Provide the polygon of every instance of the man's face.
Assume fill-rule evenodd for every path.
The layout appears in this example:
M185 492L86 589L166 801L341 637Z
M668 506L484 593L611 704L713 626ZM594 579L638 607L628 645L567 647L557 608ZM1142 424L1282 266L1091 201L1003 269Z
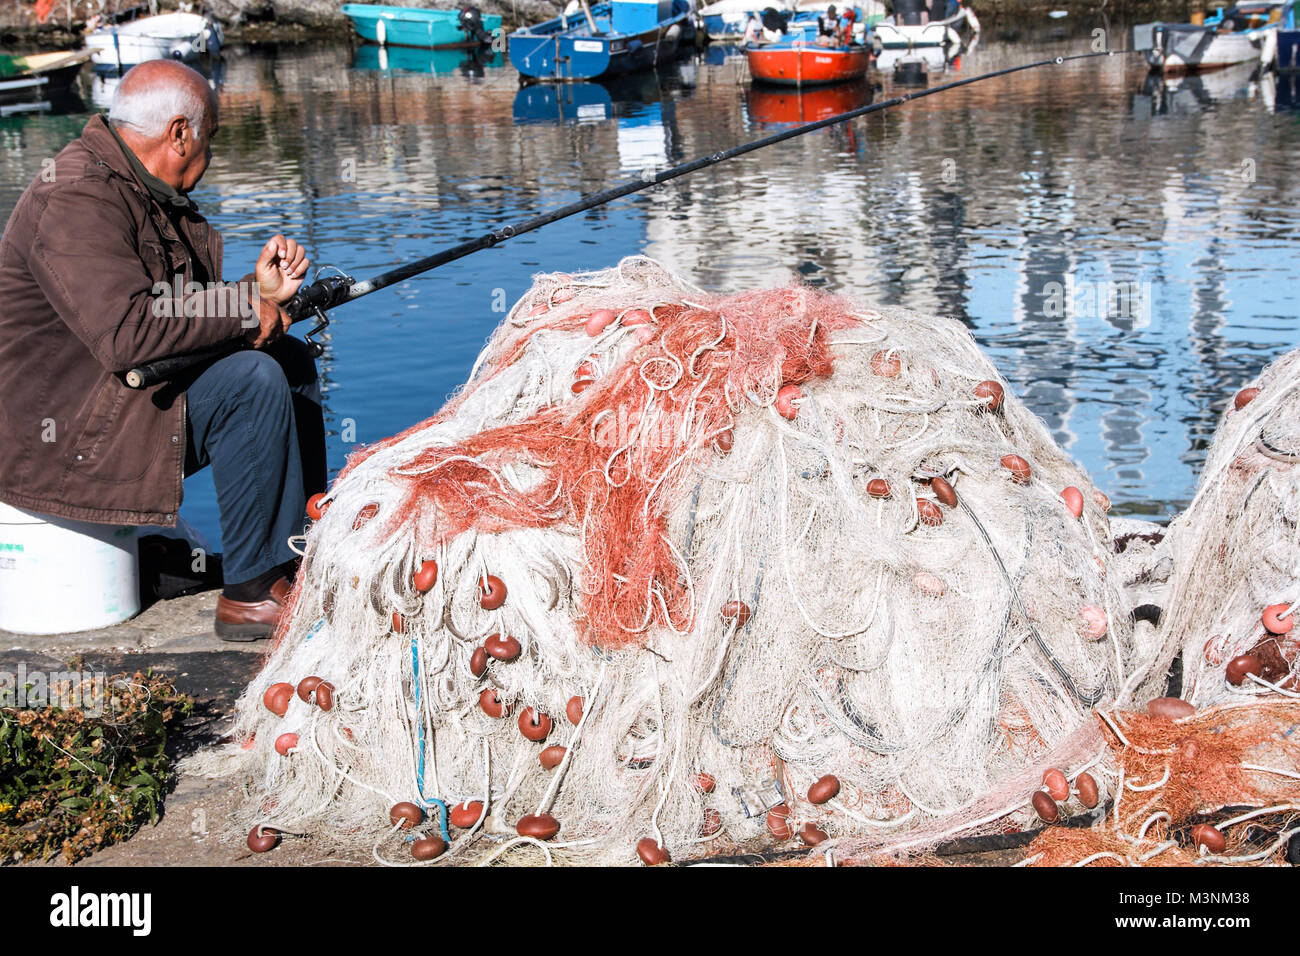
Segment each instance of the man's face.
M180 171L181 181L180 192L187 193L193 189L201 179L210 164L212 156L211 143L219 128L219 119L216 103L212 102L209 110L204 129L199 131L193 141L193 150L188 153Z

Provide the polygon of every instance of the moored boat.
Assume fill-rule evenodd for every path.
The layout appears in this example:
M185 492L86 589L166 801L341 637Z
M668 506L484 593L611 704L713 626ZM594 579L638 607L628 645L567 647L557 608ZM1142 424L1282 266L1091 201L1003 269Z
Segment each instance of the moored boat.
M0 116L49 107L51 98L67 93L91 55L89 50L65 51L25 55L0 55Z
M475 7L467 6L454 10L426 9L375 4L347 3L340 9L352 22L355 30L362 38L376 44L435 49L476 47L490 43L502 26L502 17L498 15L484 15Z
M219 54L224 38L220 24L200 14L177 12L106 25L87 34L86 43L96 66L123 68L153 59L173 59L186 61Z
M863 78L869 68L870 52L868 48L860 44L824 46L801 39L749 46L746 50L750 73L756 81L779 85L803 87L838 83Z
M1276 0L1242 3L1195 22L1174 24L1155 22L1133 27L1131 49L1144 51L1151 69L1169 73L1200 72L1222 69L1239 63L1256 62L1265 66L1271 65L1277 57L1278 28L1283 10L1290 3Z
M512 33L508 38L508 53L511 63L525 78L550 81L584 80L647 69L675 60L683 44L695 38L690 0L613 0L576 11Z
M894 13L874 25L875 47L880 50L933 47L957 49L970 37L980 32L980 24L973 11L959 0L933 0L928 4L923 0L898 0L894 5Z

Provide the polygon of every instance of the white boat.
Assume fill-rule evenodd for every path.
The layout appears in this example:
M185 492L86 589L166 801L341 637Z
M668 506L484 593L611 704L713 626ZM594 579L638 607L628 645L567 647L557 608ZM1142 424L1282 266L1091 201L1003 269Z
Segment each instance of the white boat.
M1267 67L1274 63L1277 53L1277 40L1280 17L1289 0L1263 0L1263 2L1242 3L1204 19L1201 23L1171 24L1157 22L1134 26L1131 49L1144 51L1151 69L1173 74L1219 70L1240 63L1256 63Z
M87 36L87 47L91 49L94 64L103 67L128 67L148 60L161 59L190 60L207 55L214 56L218 54L224 38L219 24L200 14L179 12L141 18L124 23L111 24L95 30Z
M910 50L927 47L957 49L970 37L979 33L980 26L974 12L957 0L935 0L927 7L923 0L896 0L894 13L873 26L874 44L878 50L901 49Z

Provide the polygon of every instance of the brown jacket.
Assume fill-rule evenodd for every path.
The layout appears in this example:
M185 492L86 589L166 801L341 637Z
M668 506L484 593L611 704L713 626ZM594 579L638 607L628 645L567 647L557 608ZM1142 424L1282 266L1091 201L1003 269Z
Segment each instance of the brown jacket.
M246 332L245 319L257 305L232 286L213 287L175 299L173 294L158 295L157 283L180 288L194 276L190 248L208 277L221 277L221 236L197 213L184 213L180 222L190 243L188 249L168 215L137 178L104 117L97 115L20 197L0 239L0 501L44 513L95 522L173 526L181 503L185 442L185 397L166 384L138 391L126 387L120 373L146 362L235 339Z

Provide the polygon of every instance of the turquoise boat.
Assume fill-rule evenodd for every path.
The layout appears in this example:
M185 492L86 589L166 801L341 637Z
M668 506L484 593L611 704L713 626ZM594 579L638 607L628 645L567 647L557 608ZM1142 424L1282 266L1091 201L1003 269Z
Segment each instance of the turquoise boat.
M499 35L503 19L498 15L483 16L476 7L466 6L458 10L440 10L370 4L349 3L342 6L342 12L351 19L358 34L363 38L380 46L389 45L436 49L474 47L491 43L494 35Z

